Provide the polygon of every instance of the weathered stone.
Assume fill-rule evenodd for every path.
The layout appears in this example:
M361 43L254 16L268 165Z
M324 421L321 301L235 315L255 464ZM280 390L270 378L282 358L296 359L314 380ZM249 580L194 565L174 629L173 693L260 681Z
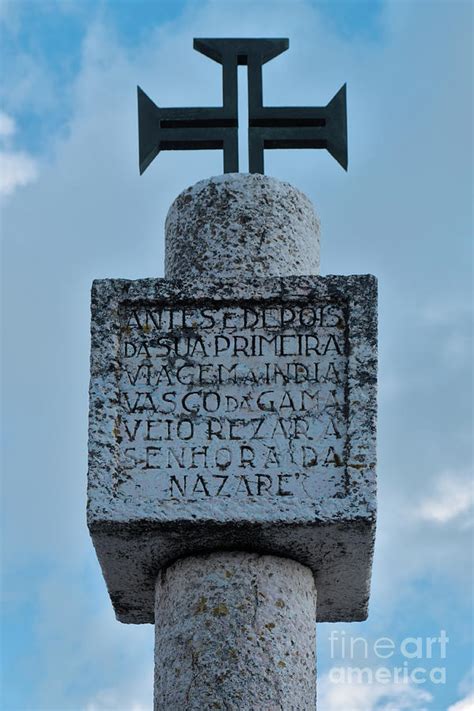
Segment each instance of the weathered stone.
M153 621L153 585L158 569L179 556L231 547L286 555L310 566L317 576L319 619L356 619L366 615L375 508L375 285L373 277L288 277L236 283L224 281L188 286L163 280L95 281L93 292L92 366L89 490L89 524L119 618L125 621ZM249 327L250 319L261 326Z
M288 186L262 176L239 175L208 180L183 193L172 206L167 227L167 279L95 281L93 288L88 523L118 619L125 622L154 622L154 585L159 569L186 555L223 550L246 550L292 558L313 570L318 592L318 621L360 620L366 618L375 525L376 316L376 282L372 276L291 276L296 270L317 271L317 221L305 198ZM281 239L290 202L302 209L293 209L290 234L284 236L293 245L282 262ZM262 234L252 201L258 191L267 196L260 205L267 229ZM259 235L262 243L262 259L252 250ZM217 213L208 202L213 194L219 205ZM204 220L209 210L215 235ZM193 251L183 241L186 234Z
M166 222L166 247L165 270L167 279L214 279L216 275L228 278L285 276L319 274L319 223L310 200L302 193L287 183L259 174L226 174L199 182L181 193L170 208Z
M256 709L297 709L301 711L314 711L316 696L316 595L312 572L307 568L289 559L239 552L192 557L180 560L159 575L156 583L155 628L155 711L218 709L233 711L250 711Z

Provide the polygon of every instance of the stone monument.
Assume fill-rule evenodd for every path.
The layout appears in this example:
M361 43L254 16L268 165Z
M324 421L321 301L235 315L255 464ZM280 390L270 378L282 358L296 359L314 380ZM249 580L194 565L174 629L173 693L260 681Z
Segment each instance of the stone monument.
M245 174L232 172L202 181L181 193L170 208L166 223L165 279L95 280L92 291L92 337L89 454L88 524L117 618L124 623L155 623L155 709L316 709L316 621L349 621L366 619L375 528L376 282L373 276L319 276L319 224L310 201L298 189L255 171ZM261 66L267 45L281 40L232 40L230 50L223 40L196 40L208 48L216 41L224 59L234 67L250 45L248 65ZM164 124L139 124L153 135L140 136L142 165L164 146L163 131L179 129L168 113ZM193 129L187 116L182 131L206 131L203 122ZM263 166L264 139L254 166ZM336 130L326 116L325 133ZM334 135L332 144L342 146L343 140Z

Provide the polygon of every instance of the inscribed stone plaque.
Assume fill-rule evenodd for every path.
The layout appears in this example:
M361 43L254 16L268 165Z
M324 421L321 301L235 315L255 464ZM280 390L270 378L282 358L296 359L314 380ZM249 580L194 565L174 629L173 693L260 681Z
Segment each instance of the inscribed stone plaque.
M248 282L217 281L206 286L155 279L135 281L111 280L95 282L93 289L88 523L119 620L136 622L153 621L153 583L160 568L178 557L208 550L238 548L290 556L314 569L318 588L318 619L360 619L365 617L375 521L376 285L374 277L311 277L265 278Z
M346 391L347 377L347 325L343 303L228 302L224 305L202 302L128 304L121 307L120 378L120 469L123 479L119 486L124 494L135 494L137 487L160 500L223 497L290 497L316 499L324 481L326 495L337 495L344 480L344 454L347 438Z

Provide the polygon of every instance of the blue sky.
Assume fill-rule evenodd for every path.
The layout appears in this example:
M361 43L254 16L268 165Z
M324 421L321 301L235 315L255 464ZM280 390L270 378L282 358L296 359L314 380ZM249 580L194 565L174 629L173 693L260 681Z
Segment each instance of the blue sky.
M163 226L168 207L182 188L222 170L218 152L161 154L141 178L137 166L136 86L138 82L160 106L219 104L220 78L216 65L192 50L193 36L289 36L291 49L265 67L265 98L268 104L325 104L344 81L348 82L349 170L347 174L323 151L273 151L266 158L266 172L303 190L314 203L322 221L321 273L373 273L380 279L379 522L369 620L355 625L323 624L317 627L320 711L472 710L472 481L471 477L472 379L472 5L461 0L319 2L306 0L165 2L4 0L0 9L2 79L0 112L0 186L3 268L3 421L4 443L2 535L2 706L6 711L151 710L152 700L153 629L149 626L124 626L115 620L85 524L89 318L89 292L92 278L161 276L163 272ZM331 682L331 670L346 665L381 666L372 652L368 660L331 658L329 634L365 637L370 648L379 637L390 637L399 649L405 639L449 635L446 659L420 659L422 667L445 666L447 683L348 686ZM399 650L389 664L402 666L406 658Z

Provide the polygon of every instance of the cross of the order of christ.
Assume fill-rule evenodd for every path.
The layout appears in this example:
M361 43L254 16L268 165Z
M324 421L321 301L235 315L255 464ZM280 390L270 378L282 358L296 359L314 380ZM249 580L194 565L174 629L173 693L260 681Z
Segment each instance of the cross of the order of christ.
M222 65L223 75L223 107L195 108L159 108L138 86L139 150L139 173L143 173L161 150L223 149L224 173L239 171L238 148L238 65L246 65L248 69L248 144L250 173L264 173L264 149L325 148L347 170L347 143L346 88L345 83L326 107L263 107L262 76L262 65L288 49L289 42L287 38L237 39L194 39L194 49Z

